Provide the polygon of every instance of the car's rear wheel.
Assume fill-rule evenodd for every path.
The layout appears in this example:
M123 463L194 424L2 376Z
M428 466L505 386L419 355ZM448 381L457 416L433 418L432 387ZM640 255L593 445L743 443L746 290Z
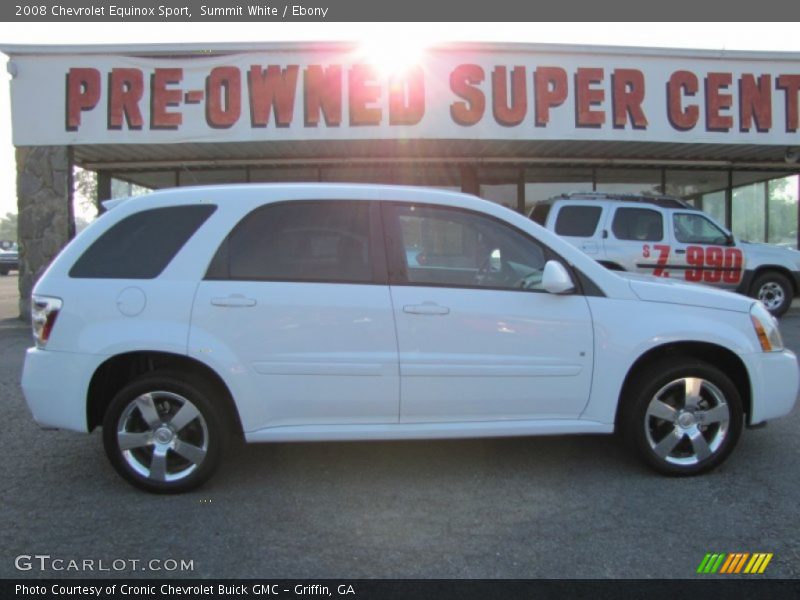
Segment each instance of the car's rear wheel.
M735 386L727 375L710 364L687 357L659 361L636 375L636 380L625 399L621 418L625 436L644 462L659 472L670 475L694 475L709 471L723 462L735 447L742 430L743 414L741 398Z
M761 301L770 313L777 317L781 316L790 308L793 298L793 288L789 279L781 273L774 271L768 271L758 276L753 283L751 290L751 296Z
M179 493L198 487L212 475L218 464L227 436L222 419L202 386L184 381L179 373L151 373L136 379L121 390L112 400L104 416L103 427L104 446L109 460L120 475L135 486L151 492L164 493Z

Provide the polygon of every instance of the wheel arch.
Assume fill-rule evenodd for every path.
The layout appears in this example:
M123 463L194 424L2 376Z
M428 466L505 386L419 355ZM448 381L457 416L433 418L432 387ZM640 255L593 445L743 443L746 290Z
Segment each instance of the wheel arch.
M792 291L795 296L800 295L799 284L796 277L793 274L790 269L780 265L771 264L767 265L761 266L754 270L751 280L750 287L747 291L748 295L755 292L754 287L755 281L761 276L769 272L776 272L787 278L792 287Z
M100 424L111 400L122 388L135 378L147 373L165 370L176 371L186 375L188 379L199 379L214 390L234 432L239 435L243 430L238 411L229 388L221 377L209 366L195 359L182 355L157 351L133 351L116 355L103 362L95 371L90 381L87 394L87 430L91 431Z
M751 415L752 393L750 378L745 364L734 352L722 346L705 342L687 341L670 343L652 348L640 356L629 369L622 386L615 416L615 430L619 429L622 410L631 387L636 379L637 374L657 361L672 357L691 357L712 364L721 370L729 377L740 393L745 416Z

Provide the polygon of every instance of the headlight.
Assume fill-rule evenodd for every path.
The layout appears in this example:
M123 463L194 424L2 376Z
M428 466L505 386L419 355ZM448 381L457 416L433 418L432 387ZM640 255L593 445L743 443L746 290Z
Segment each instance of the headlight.
M37 347L42 348L46 345L55 322L62 305L62 301L57 298L35 295L32 297L31 308L33 334Z
M750 311L751 320L762 349L765 352L769 352L782 351L784 348L783 341L779 330L777 321L760 302L755 302Z

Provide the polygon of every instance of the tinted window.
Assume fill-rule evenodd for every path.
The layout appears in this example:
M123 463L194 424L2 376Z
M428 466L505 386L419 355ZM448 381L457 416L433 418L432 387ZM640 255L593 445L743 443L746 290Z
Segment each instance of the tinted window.
M677 241L684 243L723 245L728 243L728 237L723 231L704 216L695 214L675 214L673 220L675 235Z
M369 240L369 206L367 202L344 201L306 202L289 202L266 205L250 213L237 225L212 261L207 277L213 279L323 281L368 282L372 280L371 254Z
M401 262L403 273L396 275L397 283L467 287L482 287L506 289L539 289L545 261L545 254L542 247L519 232L493 219L467 211L446 208L399 205L392 208L394 227L400 231L401 244L393 251L402 253Z
M549 203L540 203L535 205L531 213L530 218L535 222L543 226L545 225L548 216L551 208L553 204Z
M104 233L87 249L70 270L70 277L77 278L148 279L157 277L166 267L186 242L214 211L217 207L210 205L188 205L145 210L129 216L114 225Z
M565 206L560 209L557 219L555 230L557 234L566 236L587 237L593 236L598 224L602 211L602 207L590 206Z
M612 230L616 238L620 240L651 241L659 241L663 239L663 221L661 213L651 209L629 208L617 208L612 225Z

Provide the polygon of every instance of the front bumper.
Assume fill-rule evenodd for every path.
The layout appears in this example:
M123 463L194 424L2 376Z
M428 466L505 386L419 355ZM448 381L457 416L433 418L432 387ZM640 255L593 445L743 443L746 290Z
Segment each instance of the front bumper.
M102 356L42 350L37 348L29 348L26 353L21 385L26 401L35 421L42 427L65 429L83 432L88 432L86 401L89 383L96 369L104 358Z
M780 352L750 354L745 358L751 379L752 393L752 404L748 422L751 426L768 420L784 416L791 412L796 402L800 385L800 371L795 353L788 350Z

